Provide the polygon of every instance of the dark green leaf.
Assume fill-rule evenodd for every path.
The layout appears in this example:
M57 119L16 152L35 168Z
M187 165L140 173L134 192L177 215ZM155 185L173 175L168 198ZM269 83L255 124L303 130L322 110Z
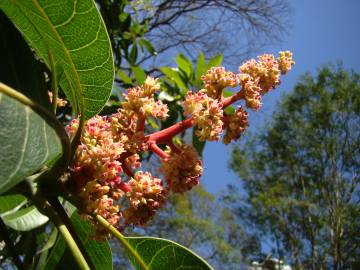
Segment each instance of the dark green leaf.
M9 227L15 230L22 231L28 231L43 225L49 220L48 217L45 216L39 212L35 206L30 206L30 207L22 209L13 213L1 216L5 224Z
M130 54L129 63L131 64L135 64L137 59L138 53L137 45L134 43L131 49Z
M139 255L148 267L149 270L158 270L181 269L187 269L206 270L213 269L206 261L190 250L172 241L164 239L151 237L126 237L127 240ZM128 255L136 270L143 270L132 255L128 254Z
M40 255L37 265L35 270L46 270L46 264L49 252L49 251L56 243L58 233L57 229L54 228L49 237L43 248L38 252Z
M201 157L202 155L202 153L204 149L206 142L207 141L200 141L196 135L196 133L195 135L196 127L193 128L192 143L193 145L198 152Z
M63 151L60 138L54 129L42 118L29 107L12 98L0 93L0 161L0 193L4 192L14 186L28 176L34 173L40 169L45 165L52 162L60 157Z
M141 45L145 47L150 54L155 55L157 54L153 46L149 41L145 39L141 39L139 42Z
M55 66L61 66L65 72L60 84L77 113L82 113L87 119L98 113L104 105L109 97L112 89L114 68L111 47L104 23L94 1L90 0L78 1L74 0L64 1L50 0L44 1L35 0L31 1L25 0L10 0L8 1L0 1L0 7L23 34L28 42L36 52L39 57L50 67L50 55L54 58Z
M48 90L45 83L45 76L41 69L40 64L34 57L34 55L20 33L0 9L0 60L1 58L0 67L0 81L23 93L25 95L43 106L44 108L51 109L50 103L48 95Z
M112 270L112 257L111 250L109 244L106 240L101 241L95 240L95 234L94 227L87 221L80 219L79 215L75 212L71 217L71 221L78 235L82 241L88 254L92 262L96 269L107 270ZM59 264L60 265L66 266L66 268L59 268L68 270L77 269L77 265L72 256L68 250L64 253L66 246L62 237L60 237L50 254L49 259L47 262L46 267L47 270L54 269L59 269L55 267Z

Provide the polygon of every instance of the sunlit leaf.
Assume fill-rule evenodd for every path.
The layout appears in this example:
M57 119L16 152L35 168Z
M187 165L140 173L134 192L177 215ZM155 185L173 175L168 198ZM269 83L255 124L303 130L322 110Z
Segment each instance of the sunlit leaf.
M207 65L207 69L221 65L223 59L223 55L221 54L219 54L215 56L210 59Z
M60 82L63 90L75 109L79 113L83 112L84 117L89 118L98 113L104 105L109 97L112 89L114 68L111 46L104 23L96 6L92 0L84 0L80 1L72 0L63 1L51 0L44 1L36 0L9 0L0 2L0 7L23 34L28 42L42 60L51 68L50 58L53 57L55 66L63 68L64 73Z
M177 70L169 67L163 67L161 68L160 69L162 73L163 73L171 80L176 84L178 88L185 90L187 89L187 86L183 79Z
M43 225L49 220L48 217L45 216L39 212L35 206L29 206L31 207L21 209L13 213L2 216L2 218L5 224L9 227L15 230L22 231L28 231Z
M189 59L187 59L184 55L180 54L179 54L176 59L176 63L178 64L179 69L180 69L186 74L187 78L191 79L192 71L192 64Z
M146 78L146 74L142 68L137 66L132 66L131 68L132 72L133 70L134 76L138 84L139 85L140 85L144 82Z
M151 237L126 237L127 240L145 263L149 270L160 270L179 269L208 270L213 269L206 261L190 250L172 241L164 239ZM136 270L145 270L139 264L138 262L132 255L128 254L128 255Z
M204 55L201 51L197 60L196 69L196 80L200 82L201 76L205 74L207 69L207 66Z
M9 195L4 195L0 196L0 214L7 213L10 211L14 210L16 211L18 207L22 205L27 202L27 198L22 195L18 194L13 194Z

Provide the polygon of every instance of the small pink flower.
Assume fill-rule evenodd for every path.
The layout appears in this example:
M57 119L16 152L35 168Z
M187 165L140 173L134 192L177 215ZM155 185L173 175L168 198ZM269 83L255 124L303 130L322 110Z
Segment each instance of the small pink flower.
M197 126L196 134L201 141L207 140L211 141L215 140L218 141L222 132L222 127L223 123L222 121L223 111L221 105L217 100L210 97L203 92L199 92L195 93L189 92L183 104L184 110L184 115L192 115L194 124Z
M226 71L224 67L213 67L209 69L205 75L201 76L201 80L204 82L207 95L212 98L216 99L221 98L223 89L227 87L235 87L239 83L236 75L230 71Z
M224 137L223 140L224 144L228 144L233 140L237 140L249 125L248 120L248 115L246 111L245 112L241 106L235 113L235 114L230 115L227 117L227 121L225 121L225 128L226 132Z
M165 151L169 154L169 158L162 161L162 164L160 169L163 173L171 191L175 193L182 193L187 191L191 189L195 186L199 184L199 179L202 174L202 164L198 154L196 150L192 146L185 144L178 147L178 151L173 151L172 152L170 148Z

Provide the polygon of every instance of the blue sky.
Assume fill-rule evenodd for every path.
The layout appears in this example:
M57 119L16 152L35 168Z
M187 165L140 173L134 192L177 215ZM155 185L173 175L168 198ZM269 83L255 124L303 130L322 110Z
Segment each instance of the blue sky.
M360 1L356 0L304 0L290 1L293 8L293 14L289 23L292 27L289 30L289 34L284 38L283 42L264 48L259 54L266 53L276 53L281 50L292 50L296 64L291 72L282 78L282 83L280 87L263 98L263 106L260 111L251 115L250 121L251 131L262 128L266 122L271 121L271 115L278 101L283 93L288 93L305 72L309 72L315 74L318 68L327 63L334 63L341 61L345 68L360 72ZM216 193L225 188L227 184L240 184L237 176L228 169L228 162L230 158L231 150L231 146L225 146L221 143L212 142L214 143L207 143L204 154L204 173L202 179L202 183L206 186L209 191Z

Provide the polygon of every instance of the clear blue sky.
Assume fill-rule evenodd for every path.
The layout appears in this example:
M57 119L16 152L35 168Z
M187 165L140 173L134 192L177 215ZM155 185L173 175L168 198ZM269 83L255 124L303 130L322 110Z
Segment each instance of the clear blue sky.
M290 92L303 73L308 72L315 74L316 70L323 65L330 62L335 63L338 61L342 61L344 67L360 73L360 0L304 0L290 1L293 8L293 15L289 24L293 26L289 29L289 35L285 37L283 42L266 48L258 54L266 53L276 53L281 50L292 50L296 64L291 72L282 78L282 85L274 91L265 96L263 100L263 106L260 111L251 115L250 123L252 131L259 128L262 128L265 122L270 121L273 110L282 93ZM204 154L204 173L202 179L202 183L206 186L208 190L215 193L225 188L227 184L232 183L240 184L237 176L228 169L228 163L231 151L231 146L225 146L221 143L207 143Z

